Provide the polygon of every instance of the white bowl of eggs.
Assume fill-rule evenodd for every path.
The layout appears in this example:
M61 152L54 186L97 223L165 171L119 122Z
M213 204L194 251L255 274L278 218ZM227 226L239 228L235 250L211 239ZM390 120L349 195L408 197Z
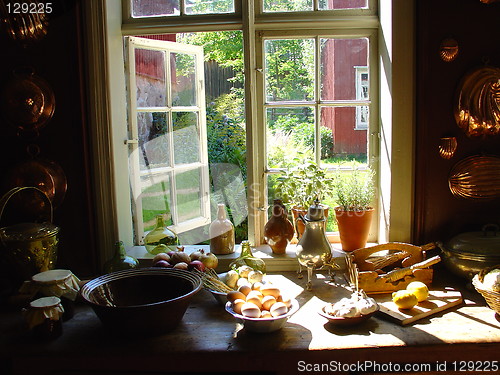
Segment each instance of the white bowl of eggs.
M283 296L278 288L274 286L265 284L259 290L248 287L240 287L238 291L228 292L227 297L228 301L225 306L226 311L232 315L243 324L245 330L252 332L272 332L281 329L289 318L298 310L299 305L297 300L288 298Z

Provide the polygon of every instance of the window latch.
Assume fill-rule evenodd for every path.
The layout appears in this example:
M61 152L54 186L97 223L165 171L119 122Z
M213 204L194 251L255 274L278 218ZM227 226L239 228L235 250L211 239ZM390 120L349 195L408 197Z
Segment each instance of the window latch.
M138 140L136 139L126 139L125 141L124 139L124 144L128 145L133 144L138 144Z

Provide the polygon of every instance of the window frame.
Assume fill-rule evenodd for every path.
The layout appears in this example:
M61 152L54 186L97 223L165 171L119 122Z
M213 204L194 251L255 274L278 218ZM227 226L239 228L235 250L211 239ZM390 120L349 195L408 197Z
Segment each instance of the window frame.
M298 22L288 14L258 15L255 11L258 1L242 0L242 15L229 17L210 16L200 23L177 21L167 25L155 19L141 26L133 25L121 17L123 8L117 0L105 0L101 2L85 2L83 6L85 16L85 40L89 112L89 128L92 145L93 186L95 198L96 232L99 245L97 252L103 262L109 255L109 249L114 241L120 239L131 246L132 228L125 216L130 215L130 208L121 204L127 197L128 179L115 172L123 160L125 135L122 122L126 119L125 101L119 90L124 84L123 72L116 68L118 62L123 61L122 36L143 33L157 33L243 29L244 37L246 84L247 152L251 155L257 155L257 144L264 144L256 113L258 92L255 87L258 70L255 57L255 37L257 32L287 25L292 29L308 29L312 20L317 28L328 28L333 19L341 27L352 27L358 22L354 16L308 15L309 19ZM380 182L381 210L380 218L381 224L379 241L410 241L412 232L413 206L414 110L413 106L414 90L414 0L400 2L394 1L379 3L379 17L371 15L364 17L364 22L368 27L380 26L378 59L380 63L380 113L376 120L381 124L380 133L371 135L380 140L380 170L377 177ZM259 191L262 187L249 185L248 200L250 213L249 222L256 230L249 232L249 239L258 243L265 221L265 213L262 209L266 203ZM262 177L265 166L259 158L251 158L248 167L248 178Z
M173 224L169 227L178 234L209 224L211 220L209 194L208 157L207 153L206 116L204 82L203 51L202 47L173 42L126 36L124 40L126 53L125 58L126 73L128 82L128 112L130 137L127 141L130 151L129 159L130 163L129 172L131 179L132 211L142 218L143 212L141 195L144 187L143 180L154 180L155 178L168 177L170 188L170 206ZM141 170L139 162L138 122L137 118L139 113L165 113L170 130L167 135L168 143L173 146L173 114L178 112L195 113L197 117L199 148L199 161L181 164L175 164L175 147L169 148L170 158L170 165ZM135 54L136 49L164 52L166 56L164 64L166 105L162 107L141 107L137 106ZM196 82L194 83L196 104L189 106L177 106L172 103L171 80L171 68L170 53L179 53L192 55L194 59ZM179 214L175 197L176 193L176 182L177 174L195 170L200 170L200 216L182 221ZM134 243L142 245L144 234L143 221L135 217L134 224Z

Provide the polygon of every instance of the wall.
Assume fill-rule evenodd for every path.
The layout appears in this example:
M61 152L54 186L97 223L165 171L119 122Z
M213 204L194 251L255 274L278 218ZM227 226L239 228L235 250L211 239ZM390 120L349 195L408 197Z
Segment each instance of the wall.
M10 39L2 28L0 32L0 45L2 49L2 59L0 59L0 91L12 75L12 71L23 66L30 66L35 70L35 74L46 80L54 92L56 104L54 116L40 132L39 136L31 140L22 138L16 135L17 129L10 125L0 115L0 185L6 185L5 174L16 162L27 159L26 146L30 143L37 144L41 149L40 157L51 160L59 164L66 174L68 188L64 201L54 212L54 223L60 227L60 237L58 267L71 269L78 277L91 276L96 270L96 262L93 255L94 241L92 232L92 212L90 206L91 199L88 179L86 126L82 91L79 43L79 1L53 1L55 13L50 20L48 35L38 42L30 45L22 45ZM1 226L8 222L10 218L4 217ZM25 216L24 221L32 220ZM0 194L6 191L5 186Z
M417 5L417 132L416 147L417 156L416 171L416 215L414 236L416 243L424 243L437 240L445 240L461 232L479 230L484 224L492 222L500 224L500 199L487 202L478 202L456 198L451 193L448 187L448 177L451 169L457 162L470 155L489 154L500 156L500 136L487 139L469 139L456 124L453 114L455 104L454 97L459 81L470 70L483 65L487 60L492 66L500 67L500 29L497 24L500 17L500 3L486 5L477 0L418 0ZM449 36L455 38L459 44L459 55L455 61L447 63L441 60L438 53L441 41ZM458 148L455 156L450 160L442 159L438 154L439 137L456 136L458 141Z

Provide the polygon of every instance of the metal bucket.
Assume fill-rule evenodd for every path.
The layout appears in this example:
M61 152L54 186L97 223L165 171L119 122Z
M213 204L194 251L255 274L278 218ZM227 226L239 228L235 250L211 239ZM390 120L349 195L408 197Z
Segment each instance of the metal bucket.
M0 200L0 221L1 221L4 210L11 198L20 191L34 189L42 195L47 204L46 221L39 223L34 223L26 222L0 228L1 256L11 276L19 280L27 280L37 273L49 270L54 269L57 258L57 249L59 240L58 236L59 228L52 223L53 208L50 200L44 192L37 188L33 187L16 187L7 192Z

